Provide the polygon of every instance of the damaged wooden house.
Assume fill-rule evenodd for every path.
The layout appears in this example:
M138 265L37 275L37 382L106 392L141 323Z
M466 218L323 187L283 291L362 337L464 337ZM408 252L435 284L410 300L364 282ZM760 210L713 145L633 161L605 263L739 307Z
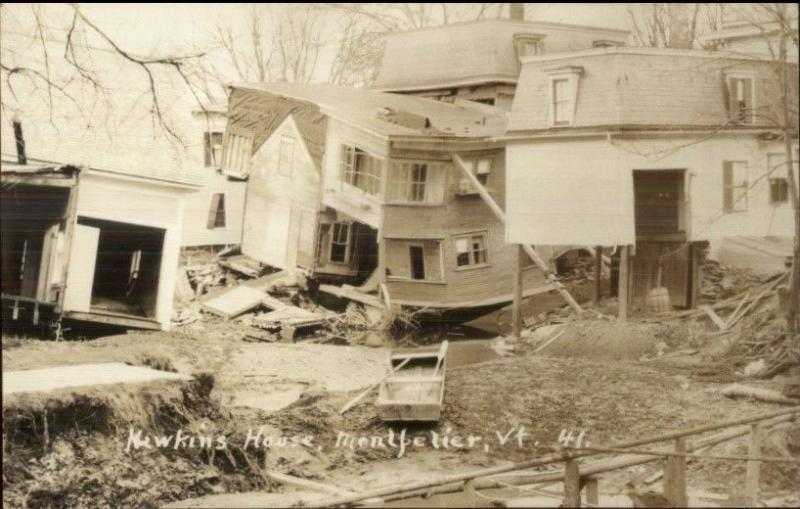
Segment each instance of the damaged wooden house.
M382 289L383 299L400 305L441 310L493 308L511 301L513 247L505 246L503 225L494 215L452 158L459 157L502 205L504 192L504 146L491 138L505 132L506 115L492 107L463 107L423 98L326 85L255 84L233 86L230 97L230 112L224 158L224 171L248 174L248 182L242 244L243 253L264 263L289 270L302 269L320 279L361 285L364 290ZM524 292L529 295L551 289L540 270L532 262L524 274Z
M623 44L628 32L589 27L508 20L485 20L390 35L375 90L306 84L242 84L231 87L222 170L233 178L248 178L241 252L275 268L303 270L319 279L359 285L366 291L380 290L385 302L439 311L474 310L477 314L507 304L512 298L512 279L516 248L505 244L505 228L491 207L505 207L505 142L497 140L505 132L522 56ZM544 274L550 267L549 250L541 249L541 257L525 262L522 293L529 295L553 289Z
M3 158L0 168L2 183L2 308L4 328L31 324L55 327L57 335L63 319L80 322L146 329L169 329L176 276L179 259L184 202L187 195L198 186L179 176L160 172L159 176L150 176L110 169L28 160L22 154L19 159Z
M510 243L555 245L586 244L616 248L620 265L619 291L621 302L643 303L652 288L667 287L673 307L690 307L696 305L702 256L718 257L731 237L784 238L790 243L794 228L780 103L782 67L767 60L707 51L620 47L561 54L533 56L525 59L506 134L507 239ZM789 63L789 109L797 111L797 66ZM792 114L794 178L798 183L796 114ZM783 259L774 268L783 269Z

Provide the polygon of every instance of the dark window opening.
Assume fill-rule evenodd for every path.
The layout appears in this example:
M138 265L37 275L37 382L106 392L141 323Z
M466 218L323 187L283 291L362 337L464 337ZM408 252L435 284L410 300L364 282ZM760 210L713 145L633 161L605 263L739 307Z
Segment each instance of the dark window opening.
M683 172L679 170L649 170L647 171L634 171L635 226L637 235L648 234L666 234L679 232L680 213L682 205L681 201L683 181Z
M225 195L222 193L214 193L212 197L211 205L208 218L207 226L209 229L218 228L224 228L226 225L225 200L224 199Z
M330 261L337 263L347 263L348 261L350 234L350 223L335 223L333 226L333 232L331 244Z
M204 135L204 163L205 167L219 167L222 161L223 139L223 132L206 132Z
M475 102L488 105L495 106L496 102L495 98L483 98L479 99L474 99L471 101Z
M789 189L787 179L783 178L770 178L770 203L775 204L786 203L788 200Z
M425 271L424 248L421 246L409 246L410 261L411 269L411 278L415 280L425 280Z

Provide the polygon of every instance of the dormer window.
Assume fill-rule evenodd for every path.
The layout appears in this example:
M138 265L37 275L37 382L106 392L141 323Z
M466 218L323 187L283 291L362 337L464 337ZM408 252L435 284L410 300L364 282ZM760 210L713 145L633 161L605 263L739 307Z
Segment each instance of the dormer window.
M732 122L744 124L750 124L754 123L754 104L755 100L754 85L754 79L752 75L746 75L732 74L727 76L727 85L729 105L729 118Z
M524 58L538 55L542 53L542 36L527 34L517 34L514 38L515 49L517 54L518 61Z
M550 87L549 94L549 122L551 126L562 126L572 124L576 107L578 84L579 77L583 70L581 67L572 66L568 66L549 70L549 83Z

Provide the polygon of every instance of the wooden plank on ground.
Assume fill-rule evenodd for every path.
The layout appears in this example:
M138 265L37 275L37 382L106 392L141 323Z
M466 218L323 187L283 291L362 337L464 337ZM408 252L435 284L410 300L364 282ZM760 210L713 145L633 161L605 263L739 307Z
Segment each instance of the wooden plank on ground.
M726 330L727 326L726 322L721 319L713 310L709 305L705 304L699 306L699 309L703 311L718 327L721 330Z
M216 295L202 303L202 308L206 311L219 315L226 319L231 319L256 307L262 304L267 296L263 291L252 288L245 285L239 285Z

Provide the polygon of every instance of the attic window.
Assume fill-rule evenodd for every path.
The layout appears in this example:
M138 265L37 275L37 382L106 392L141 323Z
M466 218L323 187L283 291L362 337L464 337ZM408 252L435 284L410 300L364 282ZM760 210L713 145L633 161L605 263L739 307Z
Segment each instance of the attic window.
M517 34L514 38L515 49L517 54L518 61L524 58L538 55L542 53L542 36L525 34Z
M754 121L755 93L753 76L749 75L727 75L727 86L729 106L729 119L734 122L745 124L752 124Z
M549 86L549 122L551 126L558 126L569 125L573 123L576 107L579 78L583 70L581 67L571 66L567 66L550 70Z

